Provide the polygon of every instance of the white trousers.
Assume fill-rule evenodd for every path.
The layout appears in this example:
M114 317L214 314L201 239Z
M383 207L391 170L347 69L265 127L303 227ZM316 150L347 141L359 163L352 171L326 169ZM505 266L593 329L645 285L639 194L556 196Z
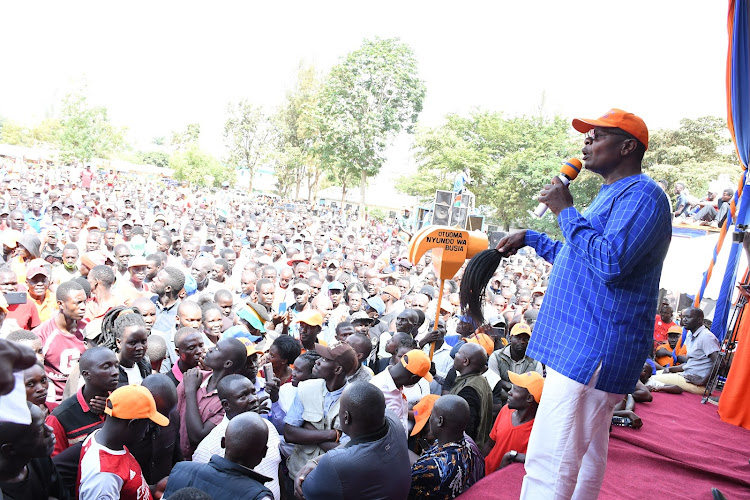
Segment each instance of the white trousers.
M543 392L529 441L525 464L526 475L523 482L521 500L595 500L598 496L606 468L609 432L615 405L622 399L622 395L604 392L595 388L601 368L600 364L588 384L576 382L548 368Z

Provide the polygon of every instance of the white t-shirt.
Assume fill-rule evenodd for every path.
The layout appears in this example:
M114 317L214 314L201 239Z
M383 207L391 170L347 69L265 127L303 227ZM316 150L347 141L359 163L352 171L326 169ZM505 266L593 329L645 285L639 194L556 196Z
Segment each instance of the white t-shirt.
M143 379L136 363L130 368L120 365L127 375L129 385L139 385L142 383Z

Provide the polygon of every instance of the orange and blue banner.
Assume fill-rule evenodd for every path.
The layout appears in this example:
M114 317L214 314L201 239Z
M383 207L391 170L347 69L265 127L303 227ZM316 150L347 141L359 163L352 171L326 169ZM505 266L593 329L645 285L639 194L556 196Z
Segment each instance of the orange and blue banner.
M726 79L728 129L732 137L742 169L742 175L730 205L730 210L725 222L721 229L720 237L699 291L694 304L699 305L729 227L734 224L736 233L740 233L748 223L749 190L744 190L747 180L747 168L750 155L750 23L747 0L729 0L728 19L728 45ZM712 330L721 341L724 337L727 329L727 321L731 307L731 301L737 277L737 272L742 246L738 239L733 237L726 269L722 282L714 313Z

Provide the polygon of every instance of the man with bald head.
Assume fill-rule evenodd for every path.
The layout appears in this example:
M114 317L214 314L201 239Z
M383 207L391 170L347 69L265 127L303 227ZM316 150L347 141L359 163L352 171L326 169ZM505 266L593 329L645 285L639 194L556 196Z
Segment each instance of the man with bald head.
M82 388L78 390L76 395L66 399L57 407L47 419L47 424L51 426L55 434L56 440L53 456L73 445L81 442L94 430L100 427L104 420L104 406L109 393L117 388L119 377L119 365L115 353L104 347L94 347L83 352L78 362L81 377L85 382Z
M478 344L472 343L465 343L459 350L454 359L454 367L458 375L451 389L450 394L459 396L467 401L470 411L470 417L466 429L467 434L474 440L481 449L487 440L493 423L492 414L492 392L486 379L482 374L487 364L487 354L484 348Z
M356 353L358 362L354 371L347 376L348 383L361 381L362 382L368 382L374 375L373 371L367 366L363 365L363 361L367 360L372 350L372 343L369 337L360 333L355 333L348 336L344 341L352 347Z
M330 320L333 309L333 304L329 297L321 293L319 294L311 301L312 309L318 311L323 318L322 330L319 334L319 339L320 339L327 343L332 343L335 339L335 326Z
M417 313L414 309L406 308L397 315L395 320L396 332L406 333L412 336L413 338L416 337L419 326L419 319ZM388 358L390 354L386 350L386 346L393 336L391 333L386 331L381 334L379 338L379 345L377 358L380 359Z
M116 264L115 268L116 284L119 285L122 283L129 281L130 277L128 270L128 264L131 257L131 251L128 245L120 243L114 247L115 264Z
M224 457L213 455L207 465L193 462L182 462L176 465L170 474L164 495L165 499L181 488L194 487L209 494L214 499L232 499L273 500L273 493L263 485L272 479L253 471L267 453L268 428L260 416L252 412L247 412L236 416L228 424L222 444L225 449Z
M376 387L365 382L355 382L347 385L340 398L339 417L343 432L351 438L350 444L331 450L318 459L309 461L299 474L295 482L295 491L300 498L300 491L307 499L380 498L405 498L409 491L411 484L407 443L403 437L404 430L399 421L394 415L385 411L385 400L381 391Z
M188 327L197 330L202 329L202 311L198 303L191 300L186 300L179 303L175 318L176 325L166 332L162 332L154 330L154 333L163 337L167 345L167 356L161 366L160 372L165 373L169 372L177 361L178 357L175 347L175 333L179 328Z
M240 279L240 286L238 290L241 299L249 299L252 301L257 301L256 283L258 282L258 278L254 271L248 270L243 270Z
M132 308L137 308L144 320L145 325L150 335L150 333L156 319L156 306L148 297L139 297L131 303Z
M436 399L430 415L428 423L431 434L436 438L436 443L424 452L412 466L411 473L412 481L408 499L436 498L449 499L457 497L469 487L476 465L472 457L470 446L464 436L464 432L470 419L470 407L463 398L453 395L445 395Z
M245 345L236 338L226 338L221 340L205 354L203 365L212 371L202 371L197 367L189 369L183 376L183 380L178 386L178 410L180 414L180 446L184 457L191 457L196 447L223 418L225 412L217 393L217 387L222 378L228 375L243 372L247 359L247 351Z
M234 374L223 378L217 386L217 393L225 412L224 419L201 441L192 457L193 462L200 463L208 463L214 455L225 457L225 451L222 445L222 440L226 434L226 430L231 420L246 412L258 412L259 405L254 383L244 375ZM269 435L267 444L268 452L261 462L253 469L257 472L272 479L266 486L271 490L275 499L280 499L280 488L278 470L281 459L279 448L280 441L278 432L271 422L264 418L264 423L268 426Z

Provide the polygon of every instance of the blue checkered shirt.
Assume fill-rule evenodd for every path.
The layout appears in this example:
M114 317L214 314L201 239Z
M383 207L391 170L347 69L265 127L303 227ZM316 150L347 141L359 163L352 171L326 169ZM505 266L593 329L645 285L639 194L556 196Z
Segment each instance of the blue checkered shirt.
M671 221L668 198L655 182L643 173L602 186L598 195L583 215L573 207L565 208L558 217L558 223L565 238L565 244L534 231L527 231L525 240L541 257L554 264L548 288L526 354L569 378L587 384L601 361L602 367L596 388L612 393L625 394L633 391L640 372L653 342L653 322L662 267L671 239Z

